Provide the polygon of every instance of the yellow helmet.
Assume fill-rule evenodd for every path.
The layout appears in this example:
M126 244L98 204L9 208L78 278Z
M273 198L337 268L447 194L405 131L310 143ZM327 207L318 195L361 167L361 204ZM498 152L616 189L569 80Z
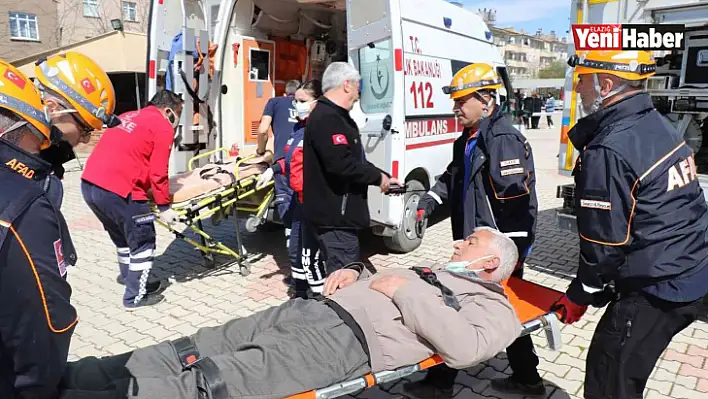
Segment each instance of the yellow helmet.
M443 87L443 92L449 95L453 100L470 94L483 89L492 90L499 89L502 85L502 81L494 68L488 64L480 63L473 63L459 70L453 77L449 86Z
M47 88L55 92L68 102L77 112L82 120L95 129L101 129L104 124L113 127L121 123L114 115L116 101L114 88L107 74L90 58L80 53L72 51L38 60L35 67L35 73L40 84L39 89Z
M656 73L656 65L651 52L647 51L631 50L618 50L608 51L591 50L579 52L571 56L568 61L568 65L574 68L575 75L601 73L613 75L628 80L642 80L648 78Z
M44 137L41 148L42 150L47 148L51 145L50 136L50 124L46 109L43 104L41 94L33 82L16 68L7 62L0 60L0 107L10 111L19 116L29 123L32 129L38 137Z

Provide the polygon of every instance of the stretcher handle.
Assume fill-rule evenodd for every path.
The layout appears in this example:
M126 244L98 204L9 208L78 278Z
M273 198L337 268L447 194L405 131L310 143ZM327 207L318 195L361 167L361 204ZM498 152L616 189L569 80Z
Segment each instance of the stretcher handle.
M224 152L228 154L229 150L229 149L225 147L221 147L195 156L191 158L188 162L188 170L189 172L193 171L193 165L194 161L207 157L219 152Z
M254 158L259 157L261 157L260 156L256 154L252 154L248 156L247 156L236 161L234 168L234 173L236 181L239 181L239 168L242 163Z

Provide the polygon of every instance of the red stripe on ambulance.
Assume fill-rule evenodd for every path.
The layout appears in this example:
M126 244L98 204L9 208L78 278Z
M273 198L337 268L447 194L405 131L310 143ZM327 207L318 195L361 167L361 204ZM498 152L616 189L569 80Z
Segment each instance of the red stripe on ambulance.
M439 136L461 131L455 118L434 118L432 119L416 119L406 121L406 140L425 138L435 139ZM443 139L420 141L413 143L406 143L407 150L445 144L454 142L455 138L448 138Z

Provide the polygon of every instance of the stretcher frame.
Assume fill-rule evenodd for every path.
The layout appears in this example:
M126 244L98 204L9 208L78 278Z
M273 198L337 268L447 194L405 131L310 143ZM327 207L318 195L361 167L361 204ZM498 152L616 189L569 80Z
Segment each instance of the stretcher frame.
M547 287L515 277L512 277L502 284L517 315L522 325L521 337L539 330L544 330L549 348L554 351L559 351L562 345L560 327L560 318L558 313L548 311L556 301L561 297L563 293ZM396 381L402 378L444 363L443 359L438 355L434 355L414 365L402 367L394 370L388 370L370 374L324 388L293 395L282 399L322 399L337 398L344 395L357 394L376 385Z
M245 277L251 273L251 264L246 258L247 253L242 243L238 221L238 212L249 214L246 224L247 231L254 231L264 220L269 206L274 197L274 180L270 181L262 187L256 188L258 175L252 175L244 179L239 179L239 166L258 156L254 154L237 160L233 166L235 181L231 184L179 203L174 203L170 206L177 214L179 222L184 224L199 236L199 242L187 236L159 219L159 210L153 208L154 220L160 225L167 229L178 238L190 244L200 251L205 262L205 266L211 269L216 267L215 255L223 255L231 257L239 266L240 274ZM239 248L235 251L212 237L204 231L202 221L210 217L213 225L217 225L229 216L234 216L237 244ZM229 149L222 147L191 157L188 163L188 171L193 172L195 161L223 152L228 155ZM240 203L250 196L265 189L266 193L261 202L255 205Z

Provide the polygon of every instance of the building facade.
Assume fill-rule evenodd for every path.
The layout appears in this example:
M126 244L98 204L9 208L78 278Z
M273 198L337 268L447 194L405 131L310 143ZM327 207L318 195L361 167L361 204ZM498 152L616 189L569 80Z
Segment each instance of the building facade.
M534 34L527 33L522 30L516 30L512 28L503 28L496 26L496 10L484 8L477 11L491 29L495 43L505 60L510 77L518 79L528 79L537 78L539 70L546 68L555 61L566 62L568 45L566 37L559 37L554 30L548 34L544 34L541 28Z
M115 30L112 20L120 20L123 31L147 33L150 0L11 0L4 3L4 17L0 18L0 58L11 61L58 47L65 46Z
M4 12L0 20L0 58L9 61L34 53L41 52L58 46L57 35L58 24L57 19L57 5L54 0L12 0L4 3Z
M57 19L61 36L61 45L64 46L106 33L115 29L111 21L117 19L121 20L124 31L142 33L147 33L150 0L60 0L57 4Z
M546 68L555 61L565 63L567 59L567 53L568 43L565 37L559 38L553 30L548 34L544 34L540 28L535 34L526 33L522 30L518 31L512 28L505 28L491 27L495 42L503 56L507 65L510 77L524 79L537 78L539 70Z

